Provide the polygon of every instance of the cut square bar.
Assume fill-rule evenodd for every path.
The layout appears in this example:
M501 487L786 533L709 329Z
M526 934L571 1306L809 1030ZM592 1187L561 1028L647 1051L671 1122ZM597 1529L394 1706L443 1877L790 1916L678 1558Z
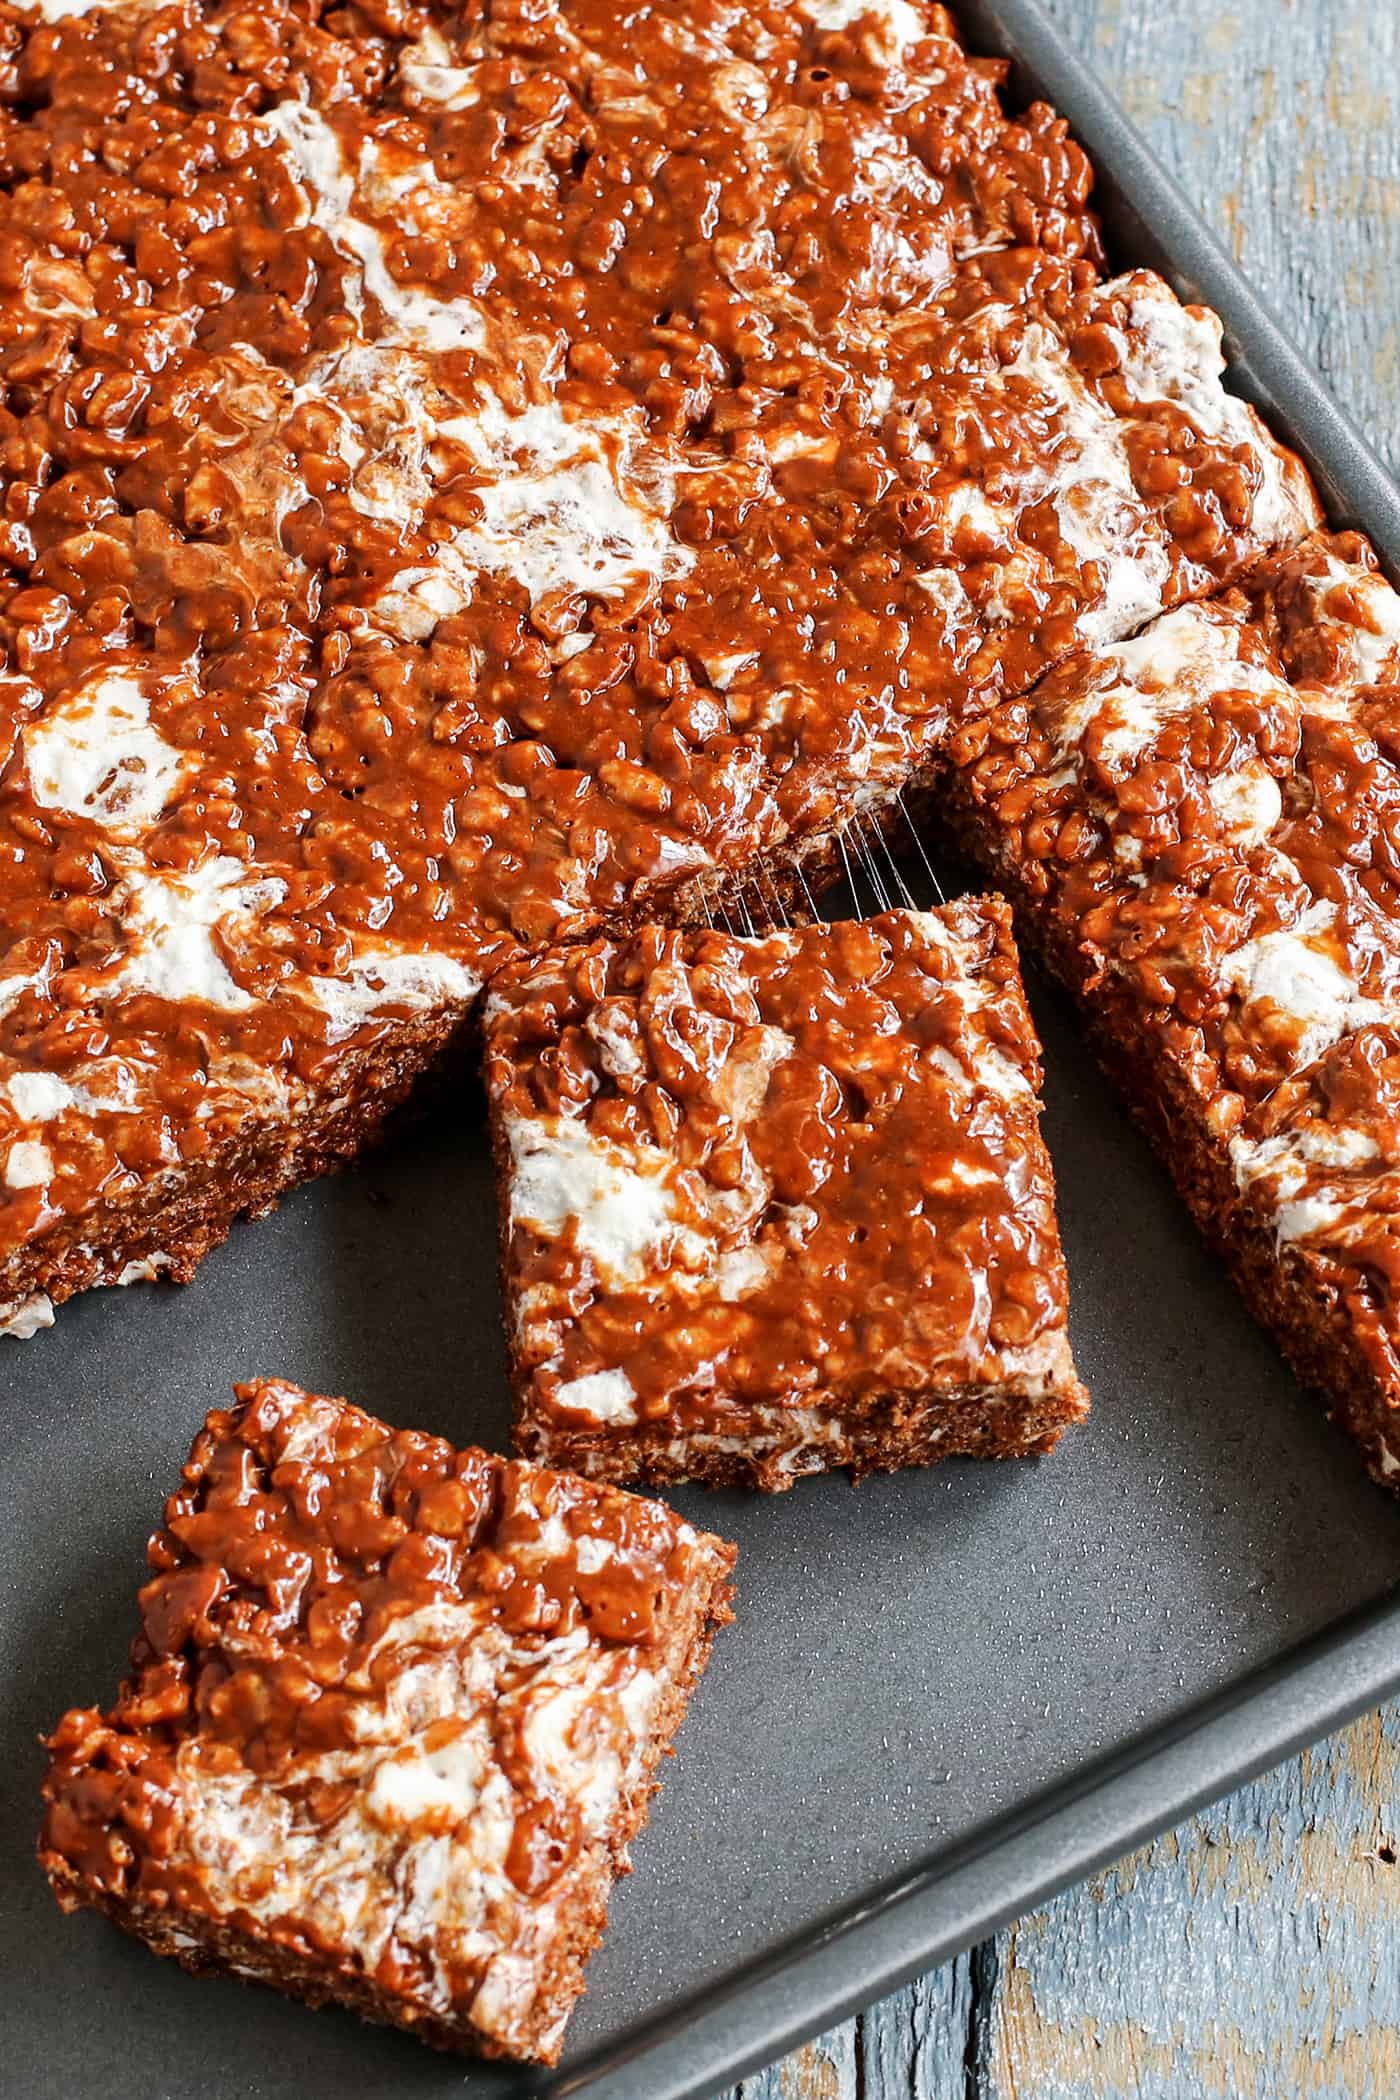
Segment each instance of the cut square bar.
M65 1909L91 1904L188 1969L248 1976L312 2003L335 2001L442 2047L551 2063L605 1921L609 1889L646 1817L655 1775L728 1609L734 1549L648 1501L380 1423L346 1403L271 1380L239 1388L236 1409L210 1414L154 1540L130 1676L111 1712L69 1711L51 1737L41 1860Z
M1088 1405L1071 1360L1051 1169L1038 1129L1039 1063L1003 904L967 898L934 912L894 911L865 923L821 924L750 939L652 928L513 966L498 978L486 1006L486 1068L503 1205L502 1251L520 1450L598 1478L750 1483L777 1491L801 1474L848 1465L858 1474L969 1453L1014 1457L1048 1449Z

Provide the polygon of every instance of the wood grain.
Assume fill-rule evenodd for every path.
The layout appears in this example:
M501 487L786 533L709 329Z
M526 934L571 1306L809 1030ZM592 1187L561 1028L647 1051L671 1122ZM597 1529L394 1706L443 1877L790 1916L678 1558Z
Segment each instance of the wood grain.
M1107 82L1208 222L1217 230L1337 395L1392 466L1400 462L1400 296L1400 9L1395 0L1068 0L1045 0L1049 10Z
M1107 2100L1142 2094L1157 2100L1303 2100L1392 2100L1400 2086L1400 1973L1395 1962L1397 1802L1400 1709L1371 1717L1012 1928L999 1945L995 1988L986 2015L989 2063L980 2089L986 2100Z
M1215 2100L1400 2100L1400 1703L1252 1786L1009 1929L993 1944L937 1972L737 2089L734 2100ZM1052 13L1094 64L1383 457L1400 468L1400 0L1045 0Z
M735 2092L735 2100L852 2100L859 2090L857 2066L858 2032L857 2022L849 2022L799 2049L781 2063L742 2082Z

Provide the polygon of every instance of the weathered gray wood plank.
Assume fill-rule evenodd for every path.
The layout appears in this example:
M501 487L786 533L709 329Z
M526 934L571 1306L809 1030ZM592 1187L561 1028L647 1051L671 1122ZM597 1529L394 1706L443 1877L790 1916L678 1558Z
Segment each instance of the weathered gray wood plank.
M973 2013L977 1965L973 1956L963 1956L865 2013L859 2023L858 2050L859 2082L853 2090L865 2100L965 2100L968 2086L968 2043L974 2042Z
M732 2100L854 2100L858 2091L857 2076L858 2022L850 2021L800 2049L780 2063L741 2082Z
M985 2100L1195 2100L1217 2093L1231 2100L1392 2100L1400 2086L1400 1967L1394 1958L1400 1889L1395 1863L1400 1709L1374 1716L1020 1923L1001 1938L992 2004L984 2009L989 2045Z
M1365 1721L1010 1929L992 1950L939 1971L739 2090L756 2100L1197 2100L1217 2093L1229 2100L1393 2100L1400 2092L1400 1865L1400 1704ZM1085 51L1384 457L1400 466L1400 0L1046 0Z
M1400 9L1393 0L1046 0L1050 11L1092 61L1205 217L1222 236L1334 390L1393 465L1400 457L1400 297Z

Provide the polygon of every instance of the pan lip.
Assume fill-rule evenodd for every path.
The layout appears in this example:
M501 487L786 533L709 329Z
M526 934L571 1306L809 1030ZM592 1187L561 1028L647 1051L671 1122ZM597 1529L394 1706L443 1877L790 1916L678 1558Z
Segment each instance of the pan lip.
M1400 1691L1400 1590L1395 1587L1058 1782L1028 1796L954 1845L739 1968L726 1981L664 2010L546 2079L540 2100L704 2100L932 1967L956 1955Z

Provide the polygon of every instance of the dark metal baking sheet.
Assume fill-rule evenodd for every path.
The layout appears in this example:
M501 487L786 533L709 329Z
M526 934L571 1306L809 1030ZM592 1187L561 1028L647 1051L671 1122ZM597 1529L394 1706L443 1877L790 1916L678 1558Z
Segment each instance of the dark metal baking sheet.
M501 1446L507 1423L493 1268L492 1194L478 1097L467 1087L353 1176L299 1193L275 1218L239 1231L190 1288L94 1296L64 1310L54 1333L0 1355L7 1486L0 1536L0 2092L17 2100L319 2100L324 2096L584 2094L595 2100L696 2100L1095 1867L1400 1686L1400 1517L1282 1369L1198 1244L1163 1178L1086 1061L1071 1018L1052 993L1034 989L1047 1049L1049 1134L1059 1174L1080 1364L1096 1399L1093 1419L1046 1462L996 1468L961 1462L852 1489L842 1479L804 1483L779 1501L685 1493L674 1500L742 1545L740 1620L720 1642L574 2024L565 2068L551 2080L459 2065L336 2013L311 2014L231 1981L196 1985L92 1917L62 1920L32 1863L39 1732L68 1702L109 1697L124 1660L144 1539L201 1415L234 1376L274 1370L353 1397L392 1420ZM1149 261L1224 313L1245 388L1308 457L1340 522L1362 522L1393 558L1400 554L1400 503L1390 482L1109 101L1029 0L984 0L961 11L978 47L1015 56L1019 94L1046 93L1094 154L1118 263Z

